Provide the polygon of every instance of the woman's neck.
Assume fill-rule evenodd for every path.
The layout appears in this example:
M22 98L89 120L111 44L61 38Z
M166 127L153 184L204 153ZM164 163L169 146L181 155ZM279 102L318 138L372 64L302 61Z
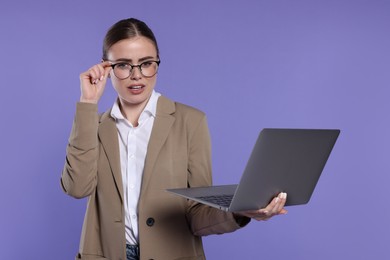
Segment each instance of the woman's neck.
M120 111L121 110L123 116L131 123L133 127L137 127L139 118L146 105L147 104L149 99L148 98L145 102L138 104L132 104L125 102L127 101L119 100Z

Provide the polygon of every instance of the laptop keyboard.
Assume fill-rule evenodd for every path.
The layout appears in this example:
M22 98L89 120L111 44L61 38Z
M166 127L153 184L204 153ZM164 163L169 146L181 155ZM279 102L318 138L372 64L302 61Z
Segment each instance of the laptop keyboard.
M225 207L229 207L231 203L233 196L234 195L219 195L215 196L207 196L197 197L197 199L203 200L211 203L219 205Z

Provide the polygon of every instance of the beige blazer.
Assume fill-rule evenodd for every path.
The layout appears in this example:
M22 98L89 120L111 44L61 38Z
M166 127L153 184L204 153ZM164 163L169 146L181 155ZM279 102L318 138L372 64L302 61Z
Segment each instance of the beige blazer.
M139 240L141 259L205 259L201 238L204 235L231 232L241 227L231 214L183 199L164 191L169 188L204 186L211 185L211 153L209 133L205 115L196 109L172 101L160 95L157 107L157 112L148 147L143 176L139 205ZM79 252L75 259L98 259L125 260L125 228L123 198L123 188L121 176L118 136L115 120L110 116L110 111L98 116L97 105L82 103L78 103L67 150L66 160L61 179L62 188L68 194L77 198L88 197L88 203L82 231Z

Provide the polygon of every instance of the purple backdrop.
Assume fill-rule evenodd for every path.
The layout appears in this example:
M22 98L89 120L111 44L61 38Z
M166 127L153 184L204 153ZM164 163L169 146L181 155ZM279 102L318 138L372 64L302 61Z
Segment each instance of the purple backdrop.
M314 259L385 259L388 255L390 210L388 206L390 127L389 117L390 73L390 2L385 0L258 1L179 1L91 1L2 1L0 5L1 87L0 105L2 114L0 142L1 164L0 199L0 259L72 259L77 251L86 200L75 200L62 193L59 182L76 101L79 97L79 73L100 61L102 38L108 27L119 19L133 17L145 20L155 32L160 45L162 62L156 89L173 99L199 108L207 113L213 142L214 184L237 183L260 128L266 127L340 128L342 132L309 204L289 208L289 214L266 222L254 222L236 233L206 237L204 243L208 259ZM116 94L109 86L100 104L101 112L111 106Z

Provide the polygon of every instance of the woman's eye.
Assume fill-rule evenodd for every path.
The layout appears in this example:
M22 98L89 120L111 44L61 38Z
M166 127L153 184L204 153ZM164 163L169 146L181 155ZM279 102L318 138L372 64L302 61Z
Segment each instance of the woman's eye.
M142 69L143 68L147 68L149 67L154 63L152 61L148 61L141 64Z
M120 63L116 64L116 67L119 69L124 69L122 70L129 69L131 67L130 64L126 63Z

